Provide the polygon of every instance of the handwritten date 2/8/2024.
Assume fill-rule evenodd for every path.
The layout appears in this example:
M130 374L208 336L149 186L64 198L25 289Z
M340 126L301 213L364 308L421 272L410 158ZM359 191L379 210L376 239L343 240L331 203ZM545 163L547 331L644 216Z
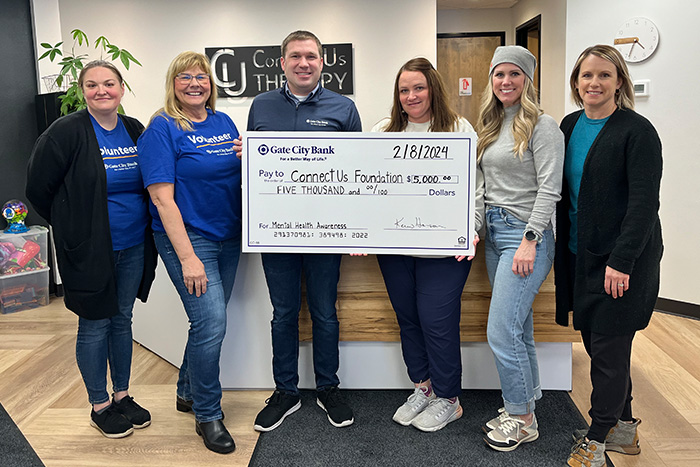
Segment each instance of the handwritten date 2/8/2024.
M449 150L448 146L444 146L423 144L405 144L403 145L397 145L393 147L394 154L393 158L406 159L447 159Z

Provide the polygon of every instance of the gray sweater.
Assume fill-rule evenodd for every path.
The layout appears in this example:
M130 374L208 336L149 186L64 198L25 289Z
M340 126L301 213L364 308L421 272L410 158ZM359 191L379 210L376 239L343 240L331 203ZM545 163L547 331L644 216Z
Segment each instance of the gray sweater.
M512 124L520 105L505 108L505 116L498 139L486 148L477 170L482 172L482 177L477 177L476 199L482 198L485 205L502 207L527 224L526 230L534 230L541 237L544 230L551 228L551 221L557 202L560 198L564 156L564 137L554 119L547 115L540 115L527 149L523 154L522 159L513 152L514 143ZM483 217L476 222L481 225ZM476 215L483 216L483 210Z

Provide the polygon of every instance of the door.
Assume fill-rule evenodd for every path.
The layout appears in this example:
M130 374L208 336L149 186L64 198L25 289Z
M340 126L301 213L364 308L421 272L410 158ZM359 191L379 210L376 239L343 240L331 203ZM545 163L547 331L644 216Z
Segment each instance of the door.
M437 45L437 67L445 82L449 101L457 113L465 117L474 127L477 120L482 93L488 81L490 61L496 48L505 43L505 32L488 33L438 34ZM460 78L471 78L471 95L460 95Z
M526 48L536 57L538 66L537 67L533 81L536 89L540 90L540 71L542 66L541 61L541 15L538 16L516 28L516 44Z

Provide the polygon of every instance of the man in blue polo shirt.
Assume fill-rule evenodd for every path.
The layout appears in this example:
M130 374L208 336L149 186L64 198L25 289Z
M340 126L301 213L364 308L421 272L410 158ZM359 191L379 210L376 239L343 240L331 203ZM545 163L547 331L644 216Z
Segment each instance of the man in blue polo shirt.
M338 389L339 381L337 374L339 363L339 327L335 306L341 256L334 254L299 254L263 253L262 261L273 309L272 329L273 371L276 389L256 418L254 428L259 431L269 431L278 427L286 417L299 409L301 405L298 388L299 314L301 303L301 281L303 272L306 280L306 294L313 325L313 358L317 392L317 403L326 413L331 424L340 428L354 423L353 411L345 402ZM322 87L320 81L323 64L323 52L321 42L312 32L296 31L287 36L281 46L281 65L286 77L286 83L282 88L259 95L254 99L249 114L248 131L362 131L360 118L354 103L349 99Z

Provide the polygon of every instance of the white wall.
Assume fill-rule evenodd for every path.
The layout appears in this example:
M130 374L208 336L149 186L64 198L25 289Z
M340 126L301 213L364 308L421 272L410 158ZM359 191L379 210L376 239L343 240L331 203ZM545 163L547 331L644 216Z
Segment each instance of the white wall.
M40 57L47 50L39 44L43 43L47 43L53 46L62 40L60 24L60 14L58 0L32 0L32 11L34 22L35 37L37 38L36 49L36 58ZM60 57L52 63L48 57L38 62L37 71L39 82L39 89L40 93L45 93L49 92L45 82L42 77L54 74L58 74L61 68L58 64Z
M700 58L690 42L697 27L695 19L700 15L700 3L675 0L660 2L656 0L631 0L612 2L608 0L589 0L585 2L569 0L567 14L566 69L567 78L578 55L587 47L598 43L611 44L620 25L631 16L643 16L652 20L660 31L660 44L654 56L644 62L629 65L633 79L651 79L651 97L637 99L636 110L651 121L659 133L663 144L664 168L661 191L661 208L660 213L663 230L665 249L663 258L660 297L700 304L700 290L696 266L700 263L700 250L695 242L699 238L700 226L700 153L696 132L699 124L700 93L695 84L700 72ZM569 98L569 93L565 91L566 113L576 110Z
M437 12L438 26L438 33L493 32L500 32L504 31L506 34L506 44L514 44L515 40L515 27L513 22L511 9L460 9L458 10L441 10Z
M64 38L69 38L70 29L82 28L92 40L102 33L119 46L127 49L140 60L144 67L134 67L124 75L136 93L136 97L127 95L124 100L126 112L146 123L150 117L163 103L165 73L170 62L180 51L189 50L204 52L204 47L278 45L289 32L298 29L311 29L324 43L353 42L355 57L355 100L366 130L389 112L393 82L396 71L405 61L416 56L423 56L435 61L435 0L390 0L379 2L371 0L344 1L340 0L319 1L299 0L292 3L281 0L204 0L196 2L189 0L161 0L155 1L117 0L107 1L59 0L61 16L61 30ZM219 100L217 107L229 114L241 129L245 129L251 98ZM421 27L406 28L404 23L397 20L399 12L410 12L411 16L420 19ZM106 21L105 14L119 19ZM92 48L88 53L96 59L95 52Z

